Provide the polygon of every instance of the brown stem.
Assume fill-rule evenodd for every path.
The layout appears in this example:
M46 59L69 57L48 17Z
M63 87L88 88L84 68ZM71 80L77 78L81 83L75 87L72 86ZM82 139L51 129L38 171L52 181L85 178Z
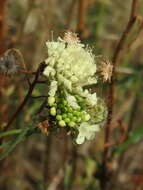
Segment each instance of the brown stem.
M77 4L75 0L72 0L72 1L69 8L69 13L67 18L67 22L65 28L69 30L71 29L71 25L72 19L74 15L76 4Z
M49 96L43 96L45 95L41 96L32 96L30 97L34 99L43 98L47 98Z
M135 39L134 39L129 43L128 47L128 51L132 50L134 48L136 41L139 41L137 40L141 37L143 30L143 19L142 19L139 29L136 35Z
M135 0L133 0L132 4L131 15L129 21L125 30L122 35L120 40L117 46L113 56L113 71L111 79L111 81L109 89L109 95L108 112L108 117L105 132L105 143L107 143L109 142L111 127L112 118L113 112L114 102L115 96L114 98L115 92L115 77L116 67L119 63L120 58L123 53L123 49L124 51L126 41L131 30L135 23L137 17L134 15L136 11L134 10L133 6L136 5ZM108 153L108 152L109 149L107 147L104 151L104 160L107 161Z
M29 75L35 75L37 73L35 72L31 72L26 70L20 69L19 71L22 73Z
M84 36L85 28L85 17L86 13L87 1L85 0L79 0L78 13L78 19L77 28L77 32L78 32L81 39L85 38L82 36Z
M5 36L5 29L6 31L4 20L5 20L4 16L5 18L5 8L6 0L0 0L0 55L4 53L6 49L5 38L4 40Z
M116 77L115 74L116 70L116 66L118 65L122 55L123 55L123 50L125 49L126 41L136 21L137 17L136 12L137 14L137 9L139 1L140 0L132 0L132 4L130 16L129 21L118 43L114 53L112 63L113 61L113 71L109 88L109 94L108 101L109 99L108 106L108 114L107 121L105 129L105 144L108 144L111 136L111 125L113 112L115 97L115 81ZM107 175L108 177L107 170L107 164L109 152L109 148L108 146L104 148L103 155L103 161L102 165L103 171L102 170L103 175L101 181L101 188L104 189L105 189L107 181Z
M6 131L11 125L22 111L27 102L28 102L29 98L30 98L35 86L36 85L40 74L43 67L43 64L39 64L41 65L39 66L35 75L35 77L32 83L29 88L28 92L23 101L18 108L14 114L11 118L8 123L4 129Z

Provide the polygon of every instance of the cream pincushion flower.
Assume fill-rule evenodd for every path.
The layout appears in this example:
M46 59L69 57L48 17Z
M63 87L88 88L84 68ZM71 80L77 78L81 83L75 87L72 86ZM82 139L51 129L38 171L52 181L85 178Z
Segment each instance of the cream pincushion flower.
M55 100L55 102L50 102L49 106L51 107L50 110L54 110L54 115L53 112L49 112L55 120L57 126L62 127L68 127L75 134L79 135L75 136L77 144L82 144L86 140L91 140L99 129L101 122L97 121L94 113L90 113L98 107L98 98L96 92L92 93L87 89L83 88L87 85L96 84L98 78L96 74L97 68L95 57L90 49L80 42L76 34L70 33L72 32L67 32L62 40L60 37L56 42L47 42L46 44L48 51L48 58L44 61L47 65L43 73L49 80L50 83L48 92L49 98ZM98 110L96 113L98 114Z
M92 140L94 137L96 132L98 132L100 130L99 125L89 125L87 122L83 122L79 127L79 133L76 139L76 143L79 144L83 144L86 139L88 140Z

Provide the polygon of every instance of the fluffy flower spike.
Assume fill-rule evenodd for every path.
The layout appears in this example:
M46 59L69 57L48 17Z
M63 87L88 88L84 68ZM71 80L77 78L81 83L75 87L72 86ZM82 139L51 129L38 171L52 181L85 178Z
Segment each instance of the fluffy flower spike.
M102 122L105 118L105 114L95 107L101 107L98 105L99 101L96 92L92 93L88 89L84 89L86 85L96 84L98 81L98 76L96 75L97 69L97 65L95 59L95 57L92 52L91 49L82 44L76 34L71 32L66 32L63 39L59 37L57 41L47 42L46 44L48 51L48 57L45 61L47 65L43 73L48 79L50 83L49 86L48 98L49 114L49 119L54 120L57 128L64 127L70 130L75 136L75 140L77 144L82 144L86 140L91 140L99 129ZM96 109L97 118L92 112ZM105 106L102 103L102 110L105 110Z

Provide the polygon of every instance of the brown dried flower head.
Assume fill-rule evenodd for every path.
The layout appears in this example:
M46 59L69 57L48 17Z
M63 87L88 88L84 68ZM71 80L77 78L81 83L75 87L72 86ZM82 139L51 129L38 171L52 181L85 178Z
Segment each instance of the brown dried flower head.
M10 76L15 74L19 71L21 64L23 67L24 63L24 60L23 56L19 50L18 49L12 48L13 49L8 49L4 54L1 58L0 56L0 71L1 73L6 75L10 75Z
M49 122L50 121L46 120L45 121L38 123L37 127L41 130L41 132L47 135L48 135L49 131Z
M98 71L101 76L102 76L103 82L109 81L110 83L112 74L113 67L109 61L105 60L101 60L98 64L99 64Z
M63 41L69 44L76 44L80 43L80 41L76 33L74 33L69 31L67 32L66 32L64 36Z

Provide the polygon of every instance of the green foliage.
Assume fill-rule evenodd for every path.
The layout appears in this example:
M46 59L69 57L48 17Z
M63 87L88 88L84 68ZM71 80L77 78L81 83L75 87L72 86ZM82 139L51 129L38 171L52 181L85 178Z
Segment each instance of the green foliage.
M9 155L18 144L25 140L34 133L38 132L37 131L37 129L33 128L28 128L24 127L26 128L14 130L10 130L6 132L1 133L0 136L1 137L13 135L16 135L12 138L13 139L7 142L2 144L0 147L4 149L4 151L0 156L0 160L4 159L5 157Z
M119 155L120 155L125 151L132 145L136 144L140 141L143 140L143 126L142 126L137 129L129 133L129 135L126 141L122 144L115 148L114 153L112 154Z

